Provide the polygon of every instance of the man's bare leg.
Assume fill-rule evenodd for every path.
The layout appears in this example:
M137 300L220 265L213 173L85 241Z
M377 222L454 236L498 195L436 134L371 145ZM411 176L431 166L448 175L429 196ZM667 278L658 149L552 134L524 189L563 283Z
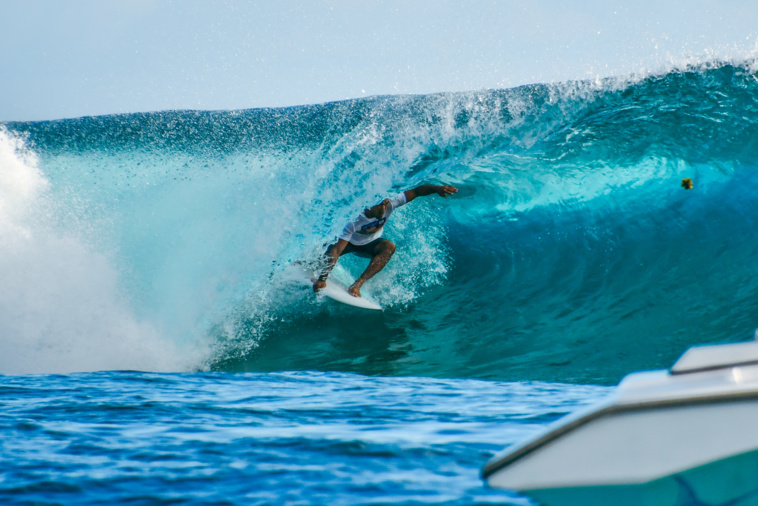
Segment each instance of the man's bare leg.
M355 297L361 297L360 290L363 284L384 268L394 254L396 247L391 241L384 240L376 246L374 253L375 253L366 269L354 284L349 287L348 292Z

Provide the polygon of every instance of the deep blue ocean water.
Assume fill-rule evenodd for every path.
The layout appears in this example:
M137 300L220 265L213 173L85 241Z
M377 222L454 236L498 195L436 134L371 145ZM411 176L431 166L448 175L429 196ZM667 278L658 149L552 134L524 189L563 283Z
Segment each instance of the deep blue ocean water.
M641 77L420 96L388 96L293 108L232 111L168 111L0 125L0 446L0 502L19 504L241 504L528 503L527 499L485 489L477 474L490 455L578 407L598 399L630 371L668 367L690 345L750 339L758 321L758 199L758 76L753 62L712 62ZM380 199L423 183L449 183L460 188L454 198L420 198L395 212L384 231L399 249L387 268L365 286L385 309L369 313L317 297L291 273L294 262L315 262L347 221ZM339 262L355 277L365 267L365 260L347 257ZM682 189L682 178L692 178L694 189Z
M481 464L502 447L532 433L548 422L606 393L607 387L412 378L365 377L351 374L307 372L254 374L105 372L63 375L4 376L0 380L0 504L339 504L529 504L527 499L483 488L479 476Z

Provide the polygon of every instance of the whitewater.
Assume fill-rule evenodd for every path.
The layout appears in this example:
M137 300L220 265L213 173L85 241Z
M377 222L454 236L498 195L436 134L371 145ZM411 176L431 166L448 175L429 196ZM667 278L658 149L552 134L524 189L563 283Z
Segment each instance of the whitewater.
M747 340L758 325L758 239L758 136L758 68L753 60L701 63L633 77L417 96L385 96L298 107L228 111L170 111L0 124L0 360L4 465L0 493L5 502L181 504L429 502L530 504L527 499L482 489L476 473L491 454L564 414L598 398L630 371L668 367L689 345ZM320 298L292 275L292 264L316 262L349 220L387 196L427 183L455 185L460 191L448 200L429 196L396 210L384 231L398 250L386 269L365 285L385 310L371 313ZM340 263L356 278L366 265L362 258L341 258ZM431 481L403 478L416 470ZM692 190L681 188L683 178L693 179ZM256 493L240 484L252 477ZM135 496L124 480L145 493Z

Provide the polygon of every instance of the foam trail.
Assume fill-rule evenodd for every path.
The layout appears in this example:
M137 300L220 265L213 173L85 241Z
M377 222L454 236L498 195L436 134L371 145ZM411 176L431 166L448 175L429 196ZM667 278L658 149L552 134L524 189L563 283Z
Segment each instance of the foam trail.
M18 138L0 129L0 274L0 374L46 373L123 369L165 371L187 369L198 356L190 357L164 338L148 324L136 320L119 291L119 275L107 257L89 248L80 238L52 226L54 205L48 197L49 184L39 169L37 157Z

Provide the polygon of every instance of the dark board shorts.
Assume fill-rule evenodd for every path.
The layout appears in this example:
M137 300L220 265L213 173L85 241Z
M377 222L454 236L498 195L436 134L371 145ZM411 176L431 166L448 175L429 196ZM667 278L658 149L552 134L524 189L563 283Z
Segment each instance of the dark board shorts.
M366 244L362 245L355 245L349 242L343 251L341 255L348 254L348 253L355 254L362 257L369 258L373 258L375 249L377 245L388 240L382 238L378 238Z

